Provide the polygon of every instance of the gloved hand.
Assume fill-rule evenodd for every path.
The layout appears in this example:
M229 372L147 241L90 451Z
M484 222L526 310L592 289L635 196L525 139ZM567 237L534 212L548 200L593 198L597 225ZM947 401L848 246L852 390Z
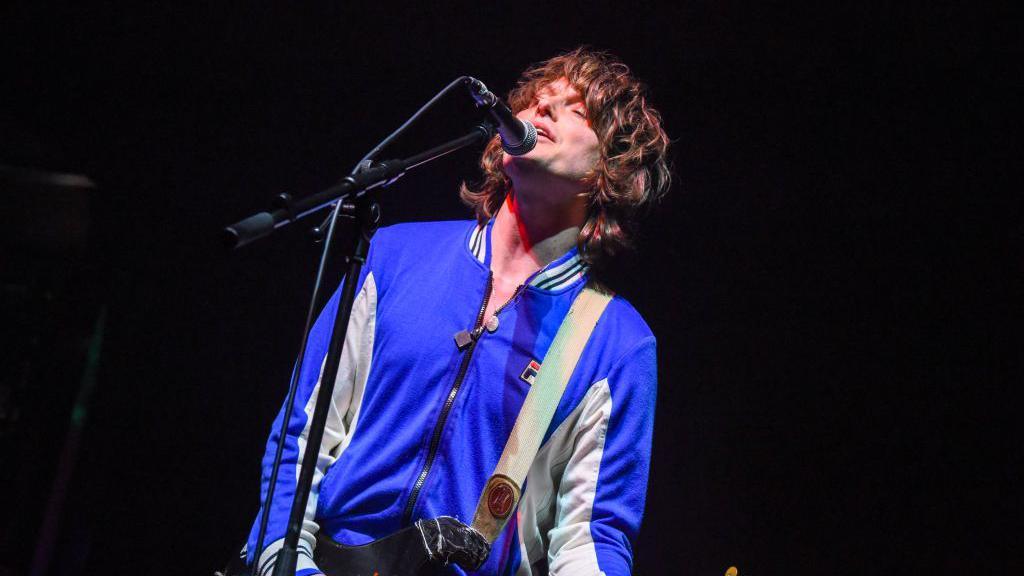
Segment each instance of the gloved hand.
M423 537L423 542L431 562L445 565L454 562L464 569L472 571L478 569L489 555L490 545L480 533L453 517L443 516L434 519L417 521L416 525Z

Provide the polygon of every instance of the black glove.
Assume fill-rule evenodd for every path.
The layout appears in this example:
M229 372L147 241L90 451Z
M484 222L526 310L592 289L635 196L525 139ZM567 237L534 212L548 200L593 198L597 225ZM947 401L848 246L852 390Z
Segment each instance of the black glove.
M417 521L416 525L422 535L424 544L431 562L445 565L454 562L464 569L472 571L477 570L489 555L490 545L479 532L453 517L442 516L435 519Z

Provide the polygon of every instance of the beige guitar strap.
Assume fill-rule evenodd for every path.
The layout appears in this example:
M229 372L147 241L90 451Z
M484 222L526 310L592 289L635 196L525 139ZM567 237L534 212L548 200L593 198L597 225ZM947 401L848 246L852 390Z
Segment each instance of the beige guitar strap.
M482 493L471 525L491 543L495 541L519 503L523 483L539 449L541 442L585 346L603 312L612 298L613 294L599 291L588 285L577 296L558 330L532 386L528 393L497 465Z

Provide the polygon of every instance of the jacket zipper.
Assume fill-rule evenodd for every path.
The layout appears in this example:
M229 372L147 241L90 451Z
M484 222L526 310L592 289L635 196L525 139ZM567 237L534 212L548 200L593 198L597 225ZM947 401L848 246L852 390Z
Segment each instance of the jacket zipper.
M456 378L448 394L432 433L427 458L413 488L403 514L403 525L409 524L420 493L435 459L447 418L460 388L479 338L482 333L484 317L493 290L493 273L489 271L483 301L477 315L472 332L468 334L471 339L467 348L460 344L459 347L466 350L458 370ZM495 310L495 316L514 301L520 294L526 284L519 286L508 301ZM458 344L459 338L461 333L455 336Z

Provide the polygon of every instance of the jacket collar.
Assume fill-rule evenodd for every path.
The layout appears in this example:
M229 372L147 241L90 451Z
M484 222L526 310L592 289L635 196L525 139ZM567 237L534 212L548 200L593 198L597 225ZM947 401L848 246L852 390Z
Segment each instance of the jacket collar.
M542 290L551 291L560 291L586 279L589 267L581 258L577 247L573 246L564 254L540 270L534 273L527 281L528 286ZM494 222L492 217L487 223L481 225L475 223L469 235L467 247L471 253L486 269L490 270L491 252L491 234Z

